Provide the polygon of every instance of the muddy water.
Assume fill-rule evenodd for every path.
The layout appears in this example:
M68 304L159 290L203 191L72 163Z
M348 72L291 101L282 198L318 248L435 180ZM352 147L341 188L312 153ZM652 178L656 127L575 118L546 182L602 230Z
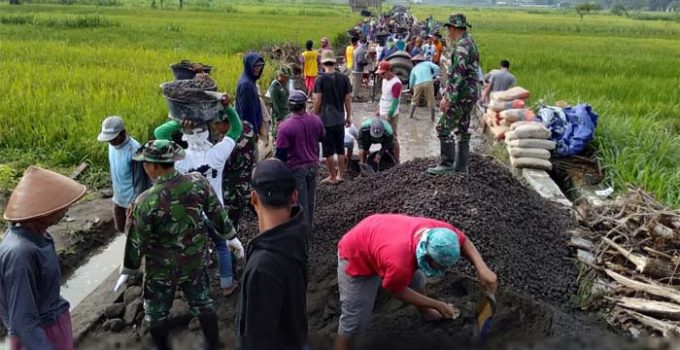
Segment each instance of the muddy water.
M106 277L120 266L123 257L126 235L120 234L97 254L93 256L77 269L74 272L68 280L62 285L61 294L70 304L72 310L88 295L97 288Z

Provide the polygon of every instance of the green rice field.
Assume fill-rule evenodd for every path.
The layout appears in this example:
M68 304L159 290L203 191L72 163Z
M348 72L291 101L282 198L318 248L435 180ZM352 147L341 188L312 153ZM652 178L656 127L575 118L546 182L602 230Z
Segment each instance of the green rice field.
M149 139L153 128L167 118L167 110L158 85L173 78L168 66L184 58L209 63L215 67L213 75L221 89L233 92L242 69L241 54L271 44L290 42L301 46L306 39L337 38L360 17L346 6L336 5L256 2L252 4L210 1L187 3L181 11L174 2L162 9L149 7L150 2L112 2L117 6L100 6L106 2L64 5L48 4L0 5L0 155L0 187L7 189L24 166L35 163L66 170L84 161L92 162L94 174L106 174L106 147L95 140L101 121L106 116L116 114L126 119L130 133L140 140ZM653 193L667 205L680 207L680 27L680 22L673 20L645 20L615 16L607 13L587 14L582 21L574 12L413 7L414 13L421 18L433 13L441 21L454 11L465 12L473 26L471 31L480 49L484 70L493 69L503 57L509 59L520 85L532 91L532 103L566 100L573 104L587 101L601 115L595 143L610 181L618 190L633 182ZM274 67L268 65L267 74L271 77Z

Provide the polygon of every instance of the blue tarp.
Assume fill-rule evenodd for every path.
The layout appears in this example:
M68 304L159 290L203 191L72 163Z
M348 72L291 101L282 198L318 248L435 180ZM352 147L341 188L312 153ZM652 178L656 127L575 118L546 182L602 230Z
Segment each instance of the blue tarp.
M590 105L586 104L581 104L576 106L563 109L558 107L546 106L539 110L538 116L542 123L552 132L551 139L556 142L556 148L553 155L562 156L567 156L578 155L583 151L590 140L592 140L599 116L592 109Z

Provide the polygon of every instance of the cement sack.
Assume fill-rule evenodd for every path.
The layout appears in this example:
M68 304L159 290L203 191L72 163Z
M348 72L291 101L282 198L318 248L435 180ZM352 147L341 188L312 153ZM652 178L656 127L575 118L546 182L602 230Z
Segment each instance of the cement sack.
M538 148L548 150L554 150L556 146L555 142L550 140L538 139L517 139L510 141L508 141L508 145L512 147L525 148Z
M511 109L500 112L500 118L506 120L511 123L522 121L532 121L536 119L535 113L529 109Z
M509 101L491 100L487 108L493 111L499 112L510 109L520 109L525 107L525 102L520 99L516 99L518 100Z
M511 101L519 99L524 100L530 96L530 92L522 87L517 86L504 91L491 92L490 99L501 101Z
M552 169L552 164L549 160L534 158L520 158L510 157L510 162L512 167L517 168L526 168L544 170L548 171Z
M489 125L489 130L496 140L501 141L505 140L505 136L509 129L507 126L497 125L492 125L494 126Z
M500 118L498 113L487 109L487 110L484 115L484 119L487 125L491 127L492 126L496 126L499 124Z
M526 125L542 125L542 123L540 121L536 120L534 121L519 121L512 124L511 123L510 130L514 130L521 126Z
M527 126L529 125L507 132L506 139L509 141L519 139L550 139L551 133L541 125L533 126Z
M508 151L509 151L510 156L517 158L533 158L549 160L552 154L548 150L539 148L529 148L509 147Z

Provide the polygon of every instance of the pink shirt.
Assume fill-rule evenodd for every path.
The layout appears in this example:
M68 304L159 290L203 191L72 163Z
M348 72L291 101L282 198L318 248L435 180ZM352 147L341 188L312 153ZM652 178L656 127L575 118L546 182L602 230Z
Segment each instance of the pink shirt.
M461 249L465 242L466 238L462 232L448 223L432 219L395 214L375 214L364 219L347 233L342 238L338 244L338 253L340 258L348 261L346 272L350 277L379 275L382 279L382 287L388 291L394 293L403 291L410 283L417 268L417 262L415 253L421 229L438 228L447 228L453 231L458 235Z

